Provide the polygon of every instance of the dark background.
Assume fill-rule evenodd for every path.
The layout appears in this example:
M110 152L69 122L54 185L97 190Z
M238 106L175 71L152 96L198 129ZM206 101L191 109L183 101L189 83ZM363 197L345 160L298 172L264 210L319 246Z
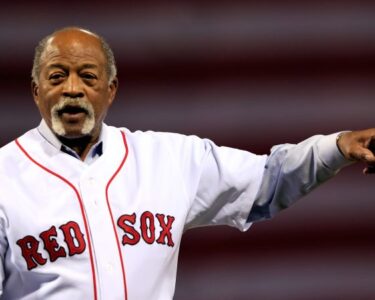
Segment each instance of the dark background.
M0 83L1 99L0 122L0 146L39 123L40 117L30 94L30 73L34 48L38 40L55 29L70 25L84 26L104 36L113 47L119 68L120 91L107 119L107 123L133 129L172 131L212 138L217 144L243 148L259 154L269 152L271 145L287 142L296 142L315 134L326 134L346 129L356 129L374 126L375 97L375 2L346 0L340 1L230 1L193 0L189 1L104 1L100 3L59 1L33 1L26 5L19 1L2 1L0 13ZM182 244L175 300L243 299L375 299L375 228L374 177L361 175L361 166L351 166L294 206L269 221L256 224L245 234L230 228L208 228L193 230L185 235Z

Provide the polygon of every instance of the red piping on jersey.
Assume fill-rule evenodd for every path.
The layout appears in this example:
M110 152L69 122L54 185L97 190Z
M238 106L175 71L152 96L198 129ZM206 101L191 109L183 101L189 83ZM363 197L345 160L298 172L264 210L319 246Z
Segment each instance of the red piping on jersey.
M81 197L78 191L74 185L65 178L49 169L38 162L31 157L26 150L22 147L17 139L15 142L16 144L20 149L26 156L29 159L35 164L45 171L60 179L61 180L71 187L74 191L78 199L83 219L87 238L89 248L90 264L91 264L92 276L94 292L94 300L98 299L97 298L97 292L96 279L93 258L92 249L88 226L84 211L83 204Z
M108 209L110 214L114 232L115 233L116 241L118 249L123 277L124 290L125 296L125 300L127 299L127 288L125 270L121 249L119 238L116 225L113 216L111 207L109 201L108 192L110 185L119 172L123 166L127 158L128 154L128 147L125 135L125 133L121 131L122 136L124 145L125 147L125 154L120 164L120 165L116 171L107 183L105 192Z

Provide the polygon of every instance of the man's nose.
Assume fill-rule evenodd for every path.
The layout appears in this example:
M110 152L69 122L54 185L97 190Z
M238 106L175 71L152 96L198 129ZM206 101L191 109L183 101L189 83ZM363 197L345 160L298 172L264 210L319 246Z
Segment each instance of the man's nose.
M64 84L63 95L67 97L78 98L82 97L84 96L82 83L79 77L75 74L69 74L68 78L66 79Z

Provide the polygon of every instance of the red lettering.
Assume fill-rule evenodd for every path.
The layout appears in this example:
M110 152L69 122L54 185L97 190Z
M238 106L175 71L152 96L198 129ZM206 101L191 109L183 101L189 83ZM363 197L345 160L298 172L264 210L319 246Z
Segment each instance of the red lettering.
M150 244L154 243L155 239L155 233L154 216L151 212L147 211L143 213L141 217L141 231L143 240L147 243Z
M84 237L84 235L81 230L79 226L76 222L72 221L69 222L59 227L63 232L64 236L64 239L68 247L69 252L69 256L74 256L72 255L80 254L84 252L86 248L86 243Z
M28 271L38 266L39 265L43 265L48 261L44 258L42 256L38 251L38 247L39 243L34 237L29 235L21 239L20 239L16 242L19 247L21 248L22 254L27 264Z
M123 236L122 240L122 244L124 245L128 244L130 245L134 245L138 243L140 239L140 235L136 229L135 230L133 226L131 226L135 224L136 220L136 214L134 213L131 215L123 215L119 218L117 223L119 227L123 229L125 233ZM131 225L126 224L128 223L127 222L131 224Z
M56 261L59 257L66 257L66 252L64 248L60 246L59 245L56 240L55 237L57 237L56 227L52 226L51 228L41 233L40 236L44 243L44 249L48 252L50 259L51 263L52 262Z
M171 247L175 246L172 238L172 234L171 231L172 225L175 219L173 216L167 216L167 223L165 223L165 215L163 214L156 214L156 216L162 229L162 230L158 239L157 238L157 243L161 244L165 244L165 238L167 238L167 245Z
M134 225L136 224L137 218L136 214L134 213L131 215L121 215L117 222L118 226L124 230L125 234L123 235L122 242L123 245L130 244L128 245L133 245L137 244L140 240L141 236L145 243L150 244L155 243L155 218L154 214L149 211L142 212L139 222L140 222L140 232L135 229ZM172 232L172 226L175 218L172 216L161 214L156 214L161 229L159 237L156 241L158 244L167 245L172 248L175 245L173 241Z

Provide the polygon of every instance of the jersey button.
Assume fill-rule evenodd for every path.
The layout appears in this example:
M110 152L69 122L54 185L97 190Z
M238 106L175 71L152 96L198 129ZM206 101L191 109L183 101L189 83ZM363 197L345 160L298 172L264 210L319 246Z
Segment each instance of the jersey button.
M106 264L105 262L104 268L105 268L107 272L112 273L114 268L112 263L108 262Z
M89 177L88 179L88 183L90 186L94 186L95 182L95 179L93 177Z

